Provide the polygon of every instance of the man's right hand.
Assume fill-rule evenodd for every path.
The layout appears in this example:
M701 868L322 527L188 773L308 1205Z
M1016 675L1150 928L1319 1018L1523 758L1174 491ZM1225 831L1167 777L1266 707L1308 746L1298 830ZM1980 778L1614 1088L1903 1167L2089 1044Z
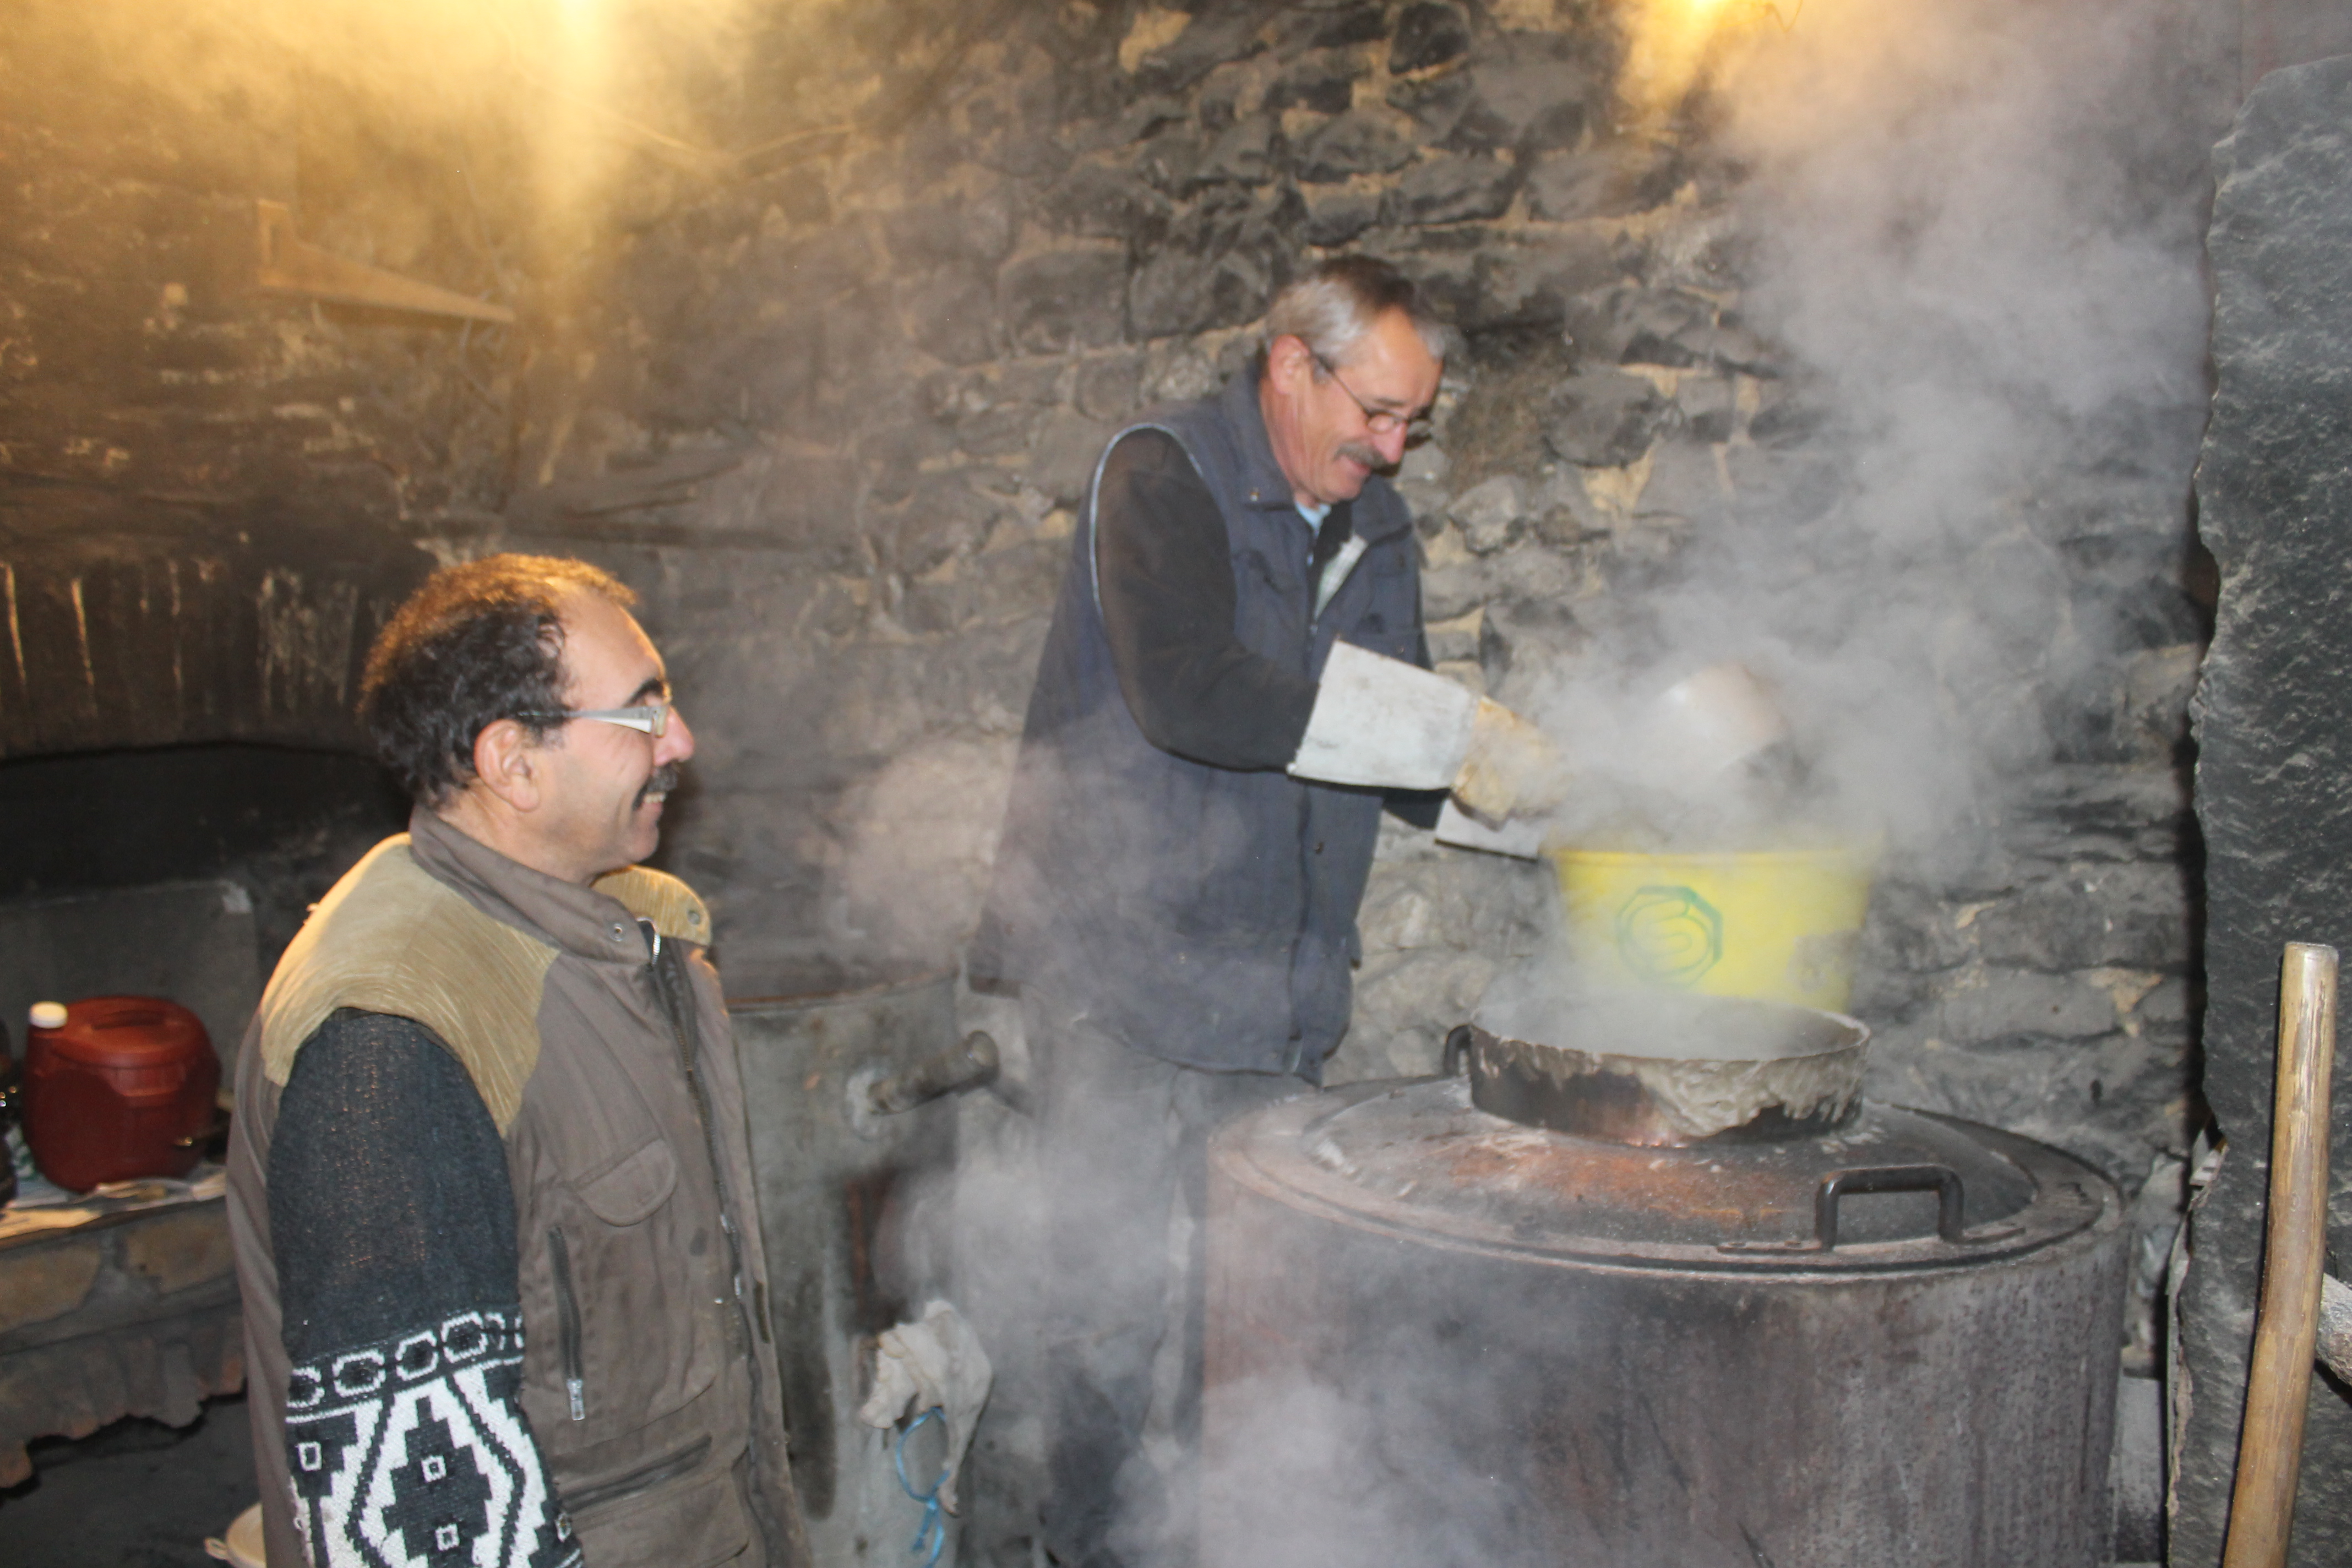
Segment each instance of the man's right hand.
M1570 775L1563 756L1539 729L1504 706L1483 697L1478 702L1472 725L1469 748L1451 789L1455 801L1467 812L1492 826L1508 818L1548 811L1566 799Z

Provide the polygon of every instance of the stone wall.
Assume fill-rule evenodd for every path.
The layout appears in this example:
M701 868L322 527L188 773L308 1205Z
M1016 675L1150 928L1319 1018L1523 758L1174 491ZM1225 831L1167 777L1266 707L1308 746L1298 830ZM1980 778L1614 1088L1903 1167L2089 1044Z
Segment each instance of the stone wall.
M866 949L951 958L974 913L1045 612L1088 466L1115 422L1156 399L1202 393L1243 363L1265 294L1318 250L1357 247L1394 258L1426 281L1465 335L1441 400L1438 440L1410 454L1402 481L1420 517L1434 652L1448 672L1510 699L1537 691L1551 665L1615 645L1727 542L1784 544L1791 568L1991 582L1990 662L1951 672L1923 701L1999 700L2029 711L2025 733L1951 809L1967 831L1896 841L1874 904L1856 1006L1880 1032L1877 1092L2042 1133L2087 1154L2135 1190L2184 1151L2191 1130L2196 843L2186 815L2184 705L2204 624L2184 499L2198 410L2181 400L2080 411L1969 531L1920 564L1832 518L1864 458L1847 411L1742 308L1744 171L1712 145L1707 106L1639 124L1615 87L1623 44L1612 13L1573 6L1358 3L1024 13L970 48L924 111L678 204L614 246L606 339L636 349L601 355L559 472L678 475L666 498L588 517L506 522L506 541L563 540L616 563L642 586L704 741L670 863L719 897L739 964ZM1392 829L1366 902L1359 1016L1334 1078L1422 1071L1496 966L1539 943L1549 891L1536 867L1454 852ZM2193 281L2200 182L2194 121L2185 142L2147 157L2139 194L2167 216L2169 264Z
M259 289L259 201L292 205L306 239L468 295L499 290L486 236L512 219L471 210L438 125L418 137L393 101L362 94L281 47L247 18L184 7L167 27L120 7L29 2L12 7L0 58L11 86L0 125L6 216L0 262L0 751L10 755L235 739L356 745L349 714L357 665L380 618L432 563L415 546L418 518L498 503L505 468L499 403L514 378L516 340L498 329L321 303Z
M534 205L528 108L463 101L421 124L382 95L266 54L173 96L66 8L32 6L23 44L53 63L6 125L14 163L5 489L15 640L0 672L0 724L19 752L228 736L349 741L351 669L384 606L433 560L502 545L589 553L640 586L703 740L667 857L719 900L739 966L889 956L951 961L974 915L1046 607L1089 464L1116 422L1156 400L1202 393L1244 363L1263 299L1318 250L1364 248L1423 278L1463 333L1430 442L1400 476L1421 521L1433 648L1449 674L1526 702L1561 665L1671 650L1659 609L1732 550L1799 581L1991 582L1989 654L1923 688L1924 701L2000 700L2029 716L1975 787L1937 803L1967 834L1898 834L1874 906L1857 1005L1881 1032L1881 1092L2058 1136L2132 1183L2186 1138L2195 847L2183 827L2181 707L2202 630L2182 495L2195 412L2145 405L2084 411L1970 531L1906 556L1840 516L1872 457L1850 405L1743 300L1759 247L1751 172L1723 146L1721 104L1643 115L1622 89L1626 16L1592 5L1336 0L1328 5L903 10L835 26L814 58L791 60L750 6L737 22L754 58L677 122L726 157L639 140L606 159L599 198L565 230ZM1497 965L1539 943L1549 892L1535 867L1454 852L1393 829L1367 902L1359 1021L1334 1077L1420 1070ZM518 306L520 325L497 331L271 297L252 287L254 198L289 200L306 235L353 257ZM2163 146L2130 173L2147 206L2193 217L2201 186ZM2170 258L2193 268L2193 222Z
M2201 398L2193 343L2171 381L2011 398L2015 459L1958 474L1937 527L1887 527L1871 359L1916 357L1898 412L1930 429L1980 418L1939 375L1976 354L1969 329L1836 350L1796 303L1772 154L1728 94L1639 103L1624 68L1639 8L1567 0L933 5L887 7L735 7L713 47L637 60L672 89L578 132L605 150L594 199L556 221L530 169L561 118L529 77L492 73L433 114L263 53L210 98L160 95L75 8L30 5L14 73L43 90L10 114L3 489L26 651L0 651L0 744L25 751L228 735L331 738L374 616L433 560L507 546L587 554L636 584L701 742L664 858L711 895L741 983L803 960L953 959L974 918L1034 662L1088 466L1118 422L1155 400L1202 394L1245 363L1264 299L1312 255L1352 247L1392 258L1424 281L1463 333L1428 443L1399 479L1419 518L1433 652L1450 675L1532 704L1561 670L1670 661L1715 581L1785 608L1819 587L1828 625L1759 622L1791 669L1867 622L1909 716L1970 744L1896 801L1853 1005L1879 1033L1874 1091L2052 1137L2139 1190L2160 1238L2193 1125L2199 849L2186 812L2184 705L2210 605L2186 508ZM2235 68L2201 0L2105 0L2070 67L1988 47L1921 99L1926 120L2013 78L2146 58L2153 140L2084 111L2015 139L1969 125L1951 184L2032 174L2080 197L2086 249L2037 259L1979 336L2032 337L2032 300L2112 251L2194 295L2214 77ZM1358 1019L1333 1078L1423 1071L1497 966L1541 947L1551 894L1538 867L1449 850L1391 828L1366 902ZM258 295L247 272L254 197L291 201L307 234L353 257L516 305L521 322L499 334ZM224 586L205 723L146 707L188 675L185 638L86 629L145 616L210 570ZM1934 235L1926 198L1889 206L1889 246L1951 245L1957 272L2001 279L2014 236ZM1757 22L1808 47L1886 11L1825 1ZM1995 5L1922 6L1912 32L1973 26L2009 48ZM1870 188L1879 145L1857 133L1831 193ZM99 647L152 650L101 679Z

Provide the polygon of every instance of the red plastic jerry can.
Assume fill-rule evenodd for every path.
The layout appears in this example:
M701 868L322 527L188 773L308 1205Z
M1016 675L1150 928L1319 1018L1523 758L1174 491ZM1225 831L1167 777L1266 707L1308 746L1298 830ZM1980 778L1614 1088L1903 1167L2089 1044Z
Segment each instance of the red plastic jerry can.
M186 1174L200 1160L202 1140L214 1122L220 1065L203 1024L192 1011L169 1000L138 996L100 996L69 1004L58 1021L54 1003L36 1006L26 1057L24 1124L27 1143L42 1173L61 1187L81 1192L112 1181Z

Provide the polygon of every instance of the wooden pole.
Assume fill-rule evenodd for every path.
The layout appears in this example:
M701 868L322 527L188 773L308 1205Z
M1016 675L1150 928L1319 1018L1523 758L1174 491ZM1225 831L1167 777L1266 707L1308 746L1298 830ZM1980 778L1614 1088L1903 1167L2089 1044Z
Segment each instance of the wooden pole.
M2336 950L2321 944L2288 943L2284 957L2278 1026L2278 1058L2264 1258L2259 1308L2223 1568L2284 1568L2286 1559L2315 1341L2325 1258L2330 1089L2335 1038Z

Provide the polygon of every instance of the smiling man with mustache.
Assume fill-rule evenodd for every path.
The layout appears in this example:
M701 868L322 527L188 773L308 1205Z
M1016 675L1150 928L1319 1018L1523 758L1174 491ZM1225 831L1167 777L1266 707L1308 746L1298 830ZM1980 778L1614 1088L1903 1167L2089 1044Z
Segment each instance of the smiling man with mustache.
M467 1562L524 1568L597 1564L806 1564L807 1551L789 1473L740 1094L704 905L681 881L643 868L694 740L625 585L578 561L503 554L436 572L387 624L367 659L360 717L415 802L409 832L379 844L317 907L274 973L239 1058L229 1209L245 1304L257 1461L271 1565Z
M1192 1449L1200 1392L1199 1225L1171 1228L1171 1214L1201 1215L1206 1131L1223 1117L1315 1085L1349 1025L1358 918L1387 790L1414 791L1430 821L1445 790L1490 817L1534 802L1541 783L1504 763L1544 748L1494 744L1516 721L1426 668L1412 518L1388 479L1438 394L1446 339L1412 282L1386 263L1359 256L1318 262L1271 301L1254 361L1213 396L1146 413L1111 439L1088 489L1034 689L988 908L967 969L975 988L1016 990L1044 1112L1050 1255L1035 1271L1055 1285L1042 1328L1051 1493L1045 1512L1048 1554L1068 1568L1190 1563ZM1185 1373L1160 1394L1163 1343Z

